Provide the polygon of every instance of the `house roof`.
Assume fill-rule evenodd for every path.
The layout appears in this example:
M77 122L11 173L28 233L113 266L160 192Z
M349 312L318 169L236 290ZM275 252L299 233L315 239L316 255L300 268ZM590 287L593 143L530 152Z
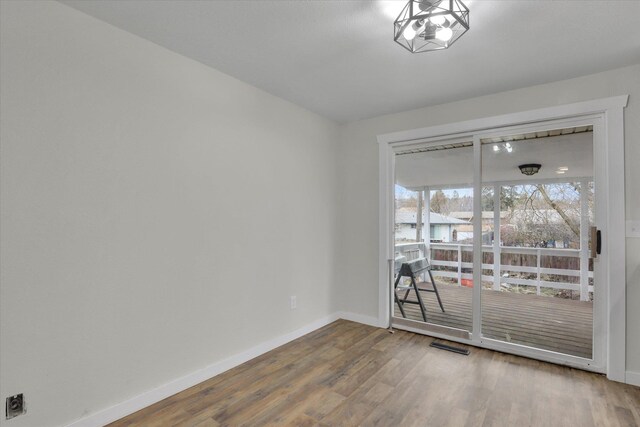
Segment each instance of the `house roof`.
M403 224L416 224L416 210L409 208L401 208L396 210L396 223ZM459 219L433 212L431 212L430 217L430 224L468 224L468 221L461 220ZM423 212L423 218L422 222L424 225L426 218L426 212Z
M512 221L524 221L534 223L564 223L563 219L557 211L553 209L522 210L518 209L512 212L506 211L500 211L500 219L509 219ZM470 221L473 216L473 212L462 211L464 212L451 212L450 217L462 219L467 219ZM482 219L493 219L495 214L491 211L482 211ZM567 211L570 217L574 217L575 213Z
M469 220L473 217L473 211L455 211L448 214L453 218ZM482 211L482 219L494 219L494 211ZM508 211L500 211L500 218L506 218L508 215Z

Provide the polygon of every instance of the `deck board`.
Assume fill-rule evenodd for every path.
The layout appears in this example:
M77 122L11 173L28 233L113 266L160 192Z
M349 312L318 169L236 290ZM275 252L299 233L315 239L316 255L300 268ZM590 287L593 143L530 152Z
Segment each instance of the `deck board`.
M593 303L551 297L486 290L482 290L483 314L483 335L488 338L496 339L586 358L592 358ZM472 323L472 289L464 287L437 282L446 313L441 312L434 293L420 291L427 308L427 314L429 323L471 331ZM407 319L423 321L418 305L405 305ZM409 300L416 300L413 290L409 295ZM402 316L395 305L395 316Z

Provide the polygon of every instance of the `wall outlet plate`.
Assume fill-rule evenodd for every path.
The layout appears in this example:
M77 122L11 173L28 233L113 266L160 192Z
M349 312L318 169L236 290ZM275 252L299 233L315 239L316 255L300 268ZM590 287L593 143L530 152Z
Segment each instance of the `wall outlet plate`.
M626 237L631 238L640 238L640 220L627 220L626 223Z
M12 396L6 398L6 407L5 411L7 420L16 417L25 413L26 411L24 398L23 393Z

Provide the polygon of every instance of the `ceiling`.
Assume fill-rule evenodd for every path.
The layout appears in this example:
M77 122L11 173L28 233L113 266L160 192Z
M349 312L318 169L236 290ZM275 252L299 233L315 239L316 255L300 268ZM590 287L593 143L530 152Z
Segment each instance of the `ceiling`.
M563 135L561 130L558 136L544 136L528 139L517 136L504 140L509 142L511 149L506 149L506 142L497 142L483 141L482 150L482 183L503 183L524 184L549 180L566 180L565 183L580 178L589 178L593 176L593 132L567 133ZM454 148L397 155L395 163L396 183L405 188L413 190L427 186L434 188L470 188L473 184L474 147L462 144ZM534 163L542 165L539 172L532 176L522 175L518 165Z
M464 2L469 6L471 29L448 50L411 54L393 41L393 21L406 1L341 1L259 0L255 1L129 0L60 0L65 4L190 58L194 59L266 91L341 123L523 87L580 76L640 62L640 1L506 0L475 0Z

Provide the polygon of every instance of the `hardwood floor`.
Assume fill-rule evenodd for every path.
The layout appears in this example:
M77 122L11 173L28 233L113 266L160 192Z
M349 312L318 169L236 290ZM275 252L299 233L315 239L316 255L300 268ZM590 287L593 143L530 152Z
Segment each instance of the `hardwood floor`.
M469 357L428 347L433 338L401 331L391 334L385 330L340 320L114 423L109 426L246 426L269 425L317 426L640 426L640 388L609 381L600 375L472 347Z

